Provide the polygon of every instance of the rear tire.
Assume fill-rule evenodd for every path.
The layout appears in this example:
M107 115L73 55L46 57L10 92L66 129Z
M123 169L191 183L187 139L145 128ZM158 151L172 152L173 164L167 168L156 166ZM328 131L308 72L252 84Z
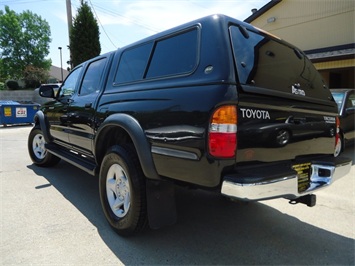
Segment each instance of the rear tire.
M104 158L101 166L99 178L100 196L101 202L105 216L112 228L120 235L126 236L131 235L140 231L147 225L147 206L145 184L145 177L141 169L137 155L132 145L119 146L115 145L109 149Z
M56 165L60 160L61 159L48 152L46 148L45 147L45 140L42 132L40 128L38 127L34 127L31 131L28 138L28 148L29 154L33 163L39 166L44 167L48 167Z

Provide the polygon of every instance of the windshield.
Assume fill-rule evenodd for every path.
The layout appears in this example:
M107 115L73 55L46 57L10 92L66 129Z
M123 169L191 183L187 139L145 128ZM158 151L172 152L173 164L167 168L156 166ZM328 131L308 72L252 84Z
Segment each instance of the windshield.
M298 95L324 99L329 99L330 95L329 91L324 89L324 83L321 77L310 61L301 51L267 35L263 35L249 30L240 26L231 26L230 31L239 80L241 84L260 87Z
M336 92L332 92L333 97L335 101L336 102L338 107L338 111L340 112L342 104L343 103L345 94L344 93Z

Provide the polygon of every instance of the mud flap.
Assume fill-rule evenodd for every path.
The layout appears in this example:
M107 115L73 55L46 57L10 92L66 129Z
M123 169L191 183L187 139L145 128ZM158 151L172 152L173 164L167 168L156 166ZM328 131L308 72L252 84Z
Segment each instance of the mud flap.
M168 181L161 181L151 180L147 179L146 184L147 206L149 226L153 229L158 229L162 227L171 225L175 224L177 219L177 215L175 199L175 192L173 183Z

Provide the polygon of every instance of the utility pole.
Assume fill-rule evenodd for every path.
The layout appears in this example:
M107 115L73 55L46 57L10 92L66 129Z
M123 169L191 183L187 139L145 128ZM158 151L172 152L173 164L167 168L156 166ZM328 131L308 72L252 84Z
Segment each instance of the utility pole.
M64 80L63 79L63 73L62 58L62 47L58 47L59 51L60 49L60 54L61 68L61 82L62 84Z
M70 37L70 33L72 25L72 15L71 4L71 0L66 0L67 17L68 27L68 34Z
M66 0L67 17L68 26L68 30L69 44L70 42L70 33L72 26L72 15L71 4L71 0ZM70 47L68 45L69 50L69 54L70 62L72 62L71 55ZM70 63L70 65L72 69L72 65Z

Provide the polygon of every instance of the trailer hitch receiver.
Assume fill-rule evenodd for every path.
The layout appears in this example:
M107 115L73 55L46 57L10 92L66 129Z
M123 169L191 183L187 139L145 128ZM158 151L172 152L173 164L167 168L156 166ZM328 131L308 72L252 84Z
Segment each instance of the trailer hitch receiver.
M294 205L298 203L306 204L308 207L312 207L316 205L316 195L312 194L309 194L289 201L289 203Z

